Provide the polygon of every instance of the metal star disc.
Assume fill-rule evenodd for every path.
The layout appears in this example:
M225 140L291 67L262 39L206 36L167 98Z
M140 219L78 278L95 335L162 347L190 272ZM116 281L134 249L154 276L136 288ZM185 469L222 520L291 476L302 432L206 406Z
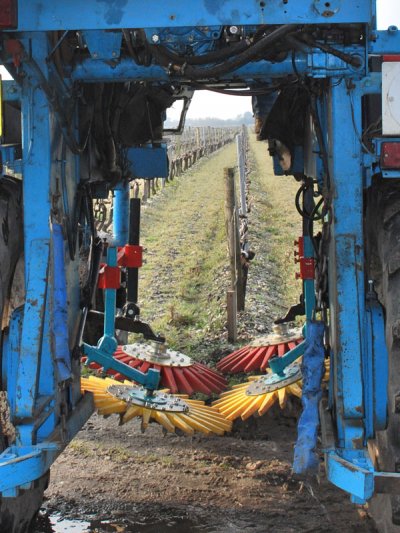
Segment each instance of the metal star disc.
M150 395L147 390L142 387L132 387L124 385L113 385L107 388L107 392L116 398L129 404L156 410L158 411L175 412L185 413L189 411L189 406L185 401L178 397L172 395L157 391Z
M162 366L179 367L185 367L192 366L193 362L191 358L181 353L174 350L168 349L163 345L149 345L138 343L122 346L123 351L127 354L139 360Z
M254 339L249 345L249 346L253 347L272 346L284 343L288 343L296 341L301 337L301 330L297 329L289 329L282 332L275 332L271 334Z
M262 394L270 393L290 385L302 379L301 370L299 364L292 364L283 370L283 376L273 373L268 374L255 381L250 384L246 391L246 396L256 396Z

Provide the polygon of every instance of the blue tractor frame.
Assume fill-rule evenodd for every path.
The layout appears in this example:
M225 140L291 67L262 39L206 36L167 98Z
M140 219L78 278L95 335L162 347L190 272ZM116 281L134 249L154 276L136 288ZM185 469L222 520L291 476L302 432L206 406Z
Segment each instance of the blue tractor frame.
M364 100L367 95L382 95L382 73L371 68L371 58L400 54L400 32L394 27L377 32L375 0L286 1L192 0L190 7L180 0L164 3L153 0L49 1L23 0L0 2L9 7L0 34L2 62L16 79L3 82L3 101L20 103L22 122L22 157L16 157L16 146L1 145L3 168L22 179L23 189L25 304L15 310L3 335L2 368L2 389L7 392L12 422L16 429L16 440L0 454L0 492L3 498L14 498L48 471L54 461L94 411L91 394L80 394L80 358L82 353L107 368L116 345L114 326L115 288L105 289L106 312L104 334L96 346L82 343L79 331L83 313L78 266L77 239L73 255L68 254L64 219L82 187L82 139L78 139L80 118L76 95L77 86L132 82L156 86L173 85L226 87L270 87L287 75L324 83L317 105L323 136L309 133L310 149L304 151L306 174L318 181L323 190L329 172L330 233L328 257L329 301L329 330L331 367L329 397L322 414L327 475L331 482L349 493L356 504L369 501L377 487L400 482L400 473L377 471L368 452L368 441L388 425L388 360L382 307L371 296L366 278L363 195L375 174L384 179L400 178L400 170L381 169L382 142L399 142L400 138L373 138L374 150L366 150L361 137ZM189 46L199 56L213 50L225 27L239 27L250 34L261 27L328 27L363 27L363 40L349 44L333 41L331 47L309 43L275 63L259 57L217 76L192 79L183 66L178 71L153 61L145 65L121 55L122 29L139 27L152 47L164 43L174 55L184 55ZM127 182L108 186L115 190L114 235L107 252L107 268L116 268L118 248L128 243L129 193ZM128 155L131 169L143 168L141 177L152 177L148 150L156 155L157 172L166 172L165 151L159 143L147 143L132 147ZM86 54L63 61L61 72L51 59L69 32L75 32L84 44ZM133 370L129 376L151 390L158 387L158 372L143 374ZM288 353L273 370L280 371L300 354ZM58 43L49 41L49 32L58 32ZM66 132L65 108L73 121ZM313 302L313 283L305 285ZM327 155L324 166L322 143ZM308 241L308 255L314 254Z

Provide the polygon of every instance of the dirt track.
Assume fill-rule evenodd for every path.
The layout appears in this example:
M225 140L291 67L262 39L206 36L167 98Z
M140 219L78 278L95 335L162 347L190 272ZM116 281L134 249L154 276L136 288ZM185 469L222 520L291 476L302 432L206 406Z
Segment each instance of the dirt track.
M276 408L262 418L236 424L231 436L207 438L202 436L188 437L164 436L159 426L153 425L142 435L138 421L119 428L116 416L105 419L94 416L58 460L52 469L52 480L46 496L45 510L52 518L44 517L35 532L133 532L137 533L198 532L216 533L313 532L375 532L373 523L364 510L351 505L347 496L323 479L320 485L312 486L294 479L291 473L293 446L296 437L295 418L299 406L293 400L282 413ZM276 181L267 170L253 172L251 186L253 209L251 217L250 238L257 253L257 260L250 270L247 309L241 318L242 338L268 331L271 318L281 311L284 288L278 269L268 261L276 236L266 219L265 210L275 208L285 213L285 205L277 206ZM203 190L205 176L209 176L210 186L221 173L223 166L235 165L235 149L229 145L209 160L203 160L187 175L179 179L186 186L176 185L181 194L190 194L193 214L197 217L201 207L195 204L197 198L195 173L201 173ZM225 333L221 331L219 340L207 333L203 352L219 354L230 350L225 341ZM254 159L261 169L267 165L266 147L252 142ZM162 274L156 285L158 306L169 306L168 290L163 297L162 288L168 281ZM285 233L288 240L297 235L297 225L291 222ZM168 213L171 194L155 202ZM183 217L181 233L189 226L194 233L196 227ZM288 186L288 202L292 197L293 185ZM191 241L201 237L192 232ZM266 295L260 299L260 290Z

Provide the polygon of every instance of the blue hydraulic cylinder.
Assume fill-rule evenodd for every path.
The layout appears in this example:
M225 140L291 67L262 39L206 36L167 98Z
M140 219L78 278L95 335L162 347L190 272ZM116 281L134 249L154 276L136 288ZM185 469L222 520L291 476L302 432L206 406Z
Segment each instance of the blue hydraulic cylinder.
M113 236L116 246L123 246L128 243L129 237L129 219L130 191L129 182L122 182L117 185L114 192L113 213ZM110 267L117 265L112 265L108 263Z
M110 338L110 343L112 339L112 343L116 345L112 349L114 352L117 347L117 342L115 338L115 320L116 298L116 289L105 289L105 302L104 309L105 307L104 318L104 337ZM117 248L114 246L109 246L107 250L107 266L112 267L117 267Z

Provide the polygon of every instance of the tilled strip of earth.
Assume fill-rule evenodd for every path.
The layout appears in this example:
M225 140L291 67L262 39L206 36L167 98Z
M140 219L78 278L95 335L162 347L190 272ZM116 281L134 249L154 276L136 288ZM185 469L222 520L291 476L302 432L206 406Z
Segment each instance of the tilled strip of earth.
M120 427L116 415L106 419L94 415L52 467L51 481L36 533L57 532L97 532L174 533L203 532L207 533L320 532L374 532L375 528L366 511L351 505L348 496L327 482L322 474L320 483L296 480L290 472L299 406L294 399L282 412L276 406L263 417L235 423L233 433L222 437L164 435L160 427L153 423L143 435L138 420ZM274 317L280 315L298 289L286 280L294 275L291 260L293 238L298 235L301 222L289 214L296 186L287 178L278 180L272 176L265 145L251 140L250 203L249 234L251 245L257 254L249 274L246 311L238 317L241 344L255 336L269 332ZM162 265L155 283L150 282L151 267L144 275L143 286L146 299L146 319L156 317L162 309L167 309L175 297L169 288L172 278L179 278L179 267L174 267L174 257L187 252L188 243L204 239L204 219L211 227L220 216L223 204L223 167L235 165L236 152L233 144L222 149L209 158L204 158L158 197L145 210L142 223L144 244L150 251L153 233L166 229L165 241L179 244L165 269L164 256L168 246L151 250L151 260ZM227 345L225 327L217 331L209 328L203 332L188 332L198 336L195 345L203 360L212 360L235 347ZM220 319L224 312L224 292L227 288L227 268L213 272L212 294L220 299ZM168 223L168 213L174 213L174 223ZM180 214L176 212L177 196L181 207ZM227 247L220 240L215 246Z

